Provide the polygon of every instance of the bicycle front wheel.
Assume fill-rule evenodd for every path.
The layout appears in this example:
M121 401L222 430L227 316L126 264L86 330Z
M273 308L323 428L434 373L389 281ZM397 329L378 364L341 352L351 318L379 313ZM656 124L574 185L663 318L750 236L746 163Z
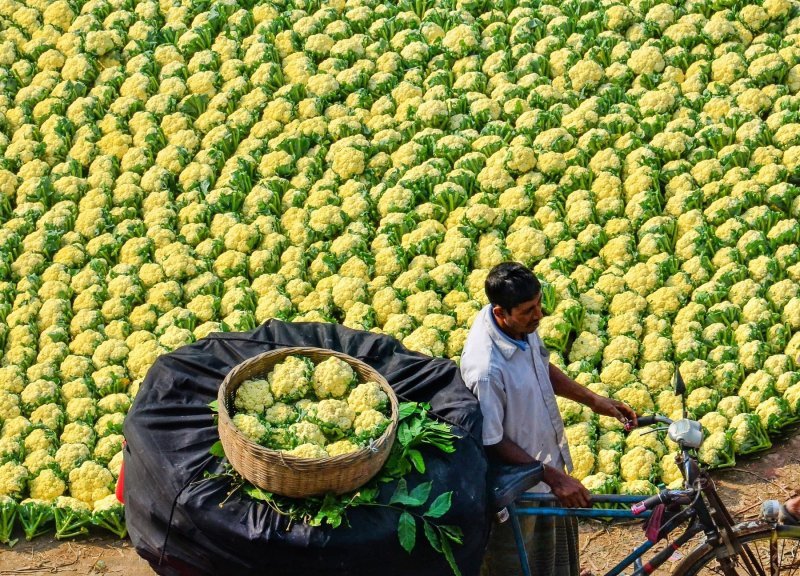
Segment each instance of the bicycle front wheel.
M674 570L674 576L789 576L800 575L800 527L776 526L749 523L749 525L735 527L735 533L741 545L741 550L738 554L725 558L721 558L722 545L703 544L691 552Z

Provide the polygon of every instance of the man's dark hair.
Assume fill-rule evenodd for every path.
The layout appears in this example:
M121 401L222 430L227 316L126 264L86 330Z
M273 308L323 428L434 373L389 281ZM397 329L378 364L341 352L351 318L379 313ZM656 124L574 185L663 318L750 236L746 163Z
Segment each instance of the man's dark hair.
M529 268L518 262L504 262L491 269L485 281L485 292L491 304L500 306L509 313L515 307L536 297L541 292L541 285L539 281Z

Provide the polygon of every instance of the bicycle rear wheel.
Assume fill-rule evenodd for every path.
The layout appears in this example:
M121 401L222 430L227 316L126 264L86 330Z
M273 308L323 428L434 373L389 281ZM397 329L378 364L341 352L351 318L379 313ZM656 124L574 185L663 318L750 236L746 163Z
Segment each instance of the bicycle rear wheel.
M800 576L800 528L779 526L775 528L769 525L759 524L743 527L737 527L735 533L742 546L742 550L738 555L725 559L717 558L720 547L705 543L694 550L675 568L673 575L681 576Z

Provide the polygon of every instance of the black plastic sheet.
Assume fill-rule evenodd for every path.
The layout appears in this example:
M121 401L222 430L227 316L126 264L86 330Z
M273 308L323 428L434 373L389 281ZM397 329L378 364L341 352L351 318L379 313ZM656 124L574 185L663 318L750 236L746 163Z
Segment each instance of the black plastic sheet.
M215 399L222 380L236 364L265 351L288 346L310 346L334 349L358 358L381 372L402 400L429 402L436 416L454 425L460 437L452 454L426 448L423 452L427 468L424 476L414 473L408 477L410 488L423 481L433 481L432 499L443 491L453 491L452 508L439 522L461 527L465 544L453 546L456 561L464 576L476 576L488 536L490 516L487 510L486 459L480 440L482 422L478 403L462 382L457 366L449 360L431 358L405 349L392 337L347 329L341 325L271 321L251 332L215 334L158 359L147 375L123 425L126 439L124 491L128 529L135 549L160 574L377 575L439 576L451 573L443 557L429 546L419 525L415 550L409 555L400 546L397 534L398 511L380 507L359 507L347 510L346 521L336 529L291 522L264 504L236 493L228 499L230 483L220 478L205 478L204 473L221 471L221 460L208 453L219 436L209 403ZM395 486L393 482L382 487L379 501L387 504Z

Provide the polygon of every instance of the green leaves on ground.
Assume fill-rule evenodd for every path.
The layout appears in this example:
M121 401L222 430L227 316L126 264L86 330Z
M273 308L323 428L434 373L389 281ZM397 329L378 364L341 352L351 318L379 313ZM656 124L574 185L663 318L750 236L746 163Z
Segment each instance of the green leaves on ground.
M438 519L448 512L451 506L452 492L450 491L439 494L431 503L425 511L420 512L428 500L432 490L432 482L425 482L418 485L409 492L406 480L401 477L387 507L399 509L400 513L398 524L398 538L401 546L410 554L416 545L417 523L422 522L423 532L432 548L439 553L444 555L454 575L461 575L452 553L451 542L463 544L463 535L459 527L451 525L442 525L434 523L430 519ZM382 506L377 502L372 505Z

